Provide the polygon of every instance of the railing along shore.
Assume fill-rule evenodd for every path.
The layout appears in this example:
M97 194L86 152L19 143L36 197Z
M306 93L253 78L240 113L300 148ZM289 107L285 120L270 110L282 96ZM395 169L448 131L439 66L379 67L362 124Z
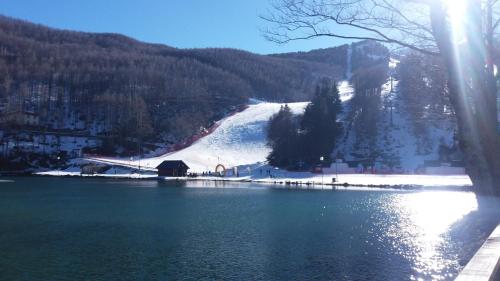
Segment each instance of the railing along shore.
M456 281L496 281L500 280L500 225L498 225L479 250L470 261L455 280Z

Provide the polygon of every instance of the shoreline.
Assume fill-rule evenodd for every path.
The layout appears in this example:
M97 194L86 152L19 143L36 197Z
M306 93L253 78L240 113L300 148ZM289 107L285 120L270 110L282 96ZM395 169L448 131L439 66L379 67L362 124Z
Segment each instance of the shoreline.
M133 180L141 180L165 182L202 182L229 183L242 184L240 183L271 185L277 188L288 189L311 190L339 190L353 188L388 190L428 191L473 191L473 187L469 185L438 184L434 185L404 184L366 184L343 182L332 183L328 182L319 182L313 178L298 178L294 179L284 178L231 178L209 177L189 177L167 178L154 175L133 174L117 175L112 174L110 175L102 174L84 175L77 173L55 172L49 173L4 173L0 174L1 177L45 177L68 178L95 179ZM365 176L369 178L373 174L360 174L361 177ZM413 175L395 175L399 177L411 176Z

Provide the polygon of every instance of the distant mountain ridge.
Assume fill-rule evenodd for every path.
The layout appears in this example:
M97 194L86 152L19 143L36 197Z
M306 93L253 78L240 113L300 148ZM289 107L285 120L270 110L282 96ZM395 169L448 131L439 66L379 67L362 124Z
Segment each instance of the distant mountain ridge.
M302 60L319 63L323 63L341 66L344 70L347 66L346 56L349 45L342 45L338 47L326 48L313 50L306 52L294 52L278 54L272 54L271 56L280 58L284 58ZM337 53L340 54L336 56L332 56L333 53Z

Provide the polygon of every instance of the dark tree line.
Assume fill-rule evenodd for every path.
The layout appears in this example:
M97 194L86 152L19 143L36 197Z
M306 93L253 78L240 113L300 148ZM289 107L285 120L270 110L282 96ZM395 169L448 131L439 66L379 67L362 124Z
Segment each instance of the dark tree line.
M284 168L290 168L297 164L298 160L300 157L299 149L301 144L299 138L299 117L294 115L287 105L281 107L280 111L271 117L267 130L268 145L273 149L267 158L271 165Z
M389 50L383 45L375 41L364 40L350 44L351 50L350 58L351 64L351 71L356 72L362 69L387 62L389 57ZM347 57L349 54L349 45L343 45L338 47L314 50L307 52L301 52L278 54L272 56L283 58L289 58L320 63L325 63L337 66L341 66L345 71L348 67L347 63L348 61Z
M447 85L447 78L445 66L440 58L436 57L428 56L417 53L410 53L402 59L398 67L397 72L401 84L399 84L406 109L410 116L419 146L419 152L423 153L428 152L432 144L427 142L425 136L429 134L429 130L430 126L438 121L448 120L450 124L456 124L456 119L455 112L452 106Z
M400 81L400 87L403 95L407 102L405 104L412 115L415 119L426 120L441 119L443 115L452 113L448 90L446 84L447 80L445 67L441 59L435 57L427 56L413 52L403 57L397 71Z
M386 82L388 68L386 63L382 64L374 65L360 70L355 73L353 77L353 83L355 90L355 94L352 101L352 114L355 114L357 135L362 136L366 138L375 140L375 136L377 135L377 121L382 108L381 89L382 85Z
M320 49L314 50L307 52L293 52L289 53L277 54L271 56L282 58L290 58L292 59L309 61L319 63L325 63L330 64L336 66L341 66L344 70L347 66L347 62L346 58L348 50L349 45L342 45L342 46L330 48Z
M364 40L352 44L352 68L353 72L360 71L366 68L371 67L375 65L380 65L384 64L387 65L388 60L390 56L389 51L387 47L375 41Z
M352 133L355 137L352 147L345 151L341 151L342 154L350 155L357 159L370 159L372 161L380 156L381 152L376 149L377 136L380 132L380 122L384 106L384 101L381 95L382 86L387 81L388 67L388 63L384 60L383 63L375 63L370 65L364 64L365 66L354 72L352 78L352 82L354 89L354 96L350 101L344 119L345 134L346 140Z
M337 115L342 111L341 103L336 83L328 80L323 80L317 87L311 103L307 106L303 115L297 116L293 114L288 106L283 106L278 113L271 117L268 128L268 144L272 150L268 158L269 163L274 166L290 169L302 169L311 167L317 165L331 162L331 157L337 138L341 135L342 129L340 124L337 120Z
M272 56L259 56L242 50L226 49L197 49L184 51L183 53L202 62L225 70L235 74L243 79L248 83L252 90L252 96L271 101L285 102L298 101L306 101L310 100L314 91L314 86L320 78L324 77L329 78L340 78L343 74L344 68L343 64L335 64L340 61L346 61L345 53L339 51L342 47L328 49L325 53L336 60L319 62L302 57L298 58L294 57L270 55ZM308 55L316 51L306 52Z

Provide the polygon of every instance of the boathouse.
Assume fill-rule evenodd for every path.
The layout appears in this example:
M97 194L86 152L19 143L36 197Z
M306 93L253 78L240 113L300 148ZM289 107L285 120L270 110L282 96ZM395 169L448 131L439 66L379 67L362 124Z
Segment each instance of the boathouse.
M158 167L157 165L158 172L158 176L163 177L183 177L187 176L187 172L189 168L182 160L166 160L168 161L163 161Z

